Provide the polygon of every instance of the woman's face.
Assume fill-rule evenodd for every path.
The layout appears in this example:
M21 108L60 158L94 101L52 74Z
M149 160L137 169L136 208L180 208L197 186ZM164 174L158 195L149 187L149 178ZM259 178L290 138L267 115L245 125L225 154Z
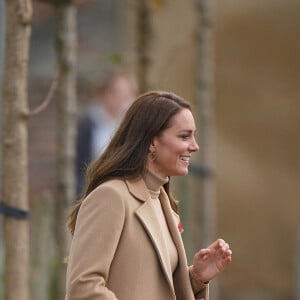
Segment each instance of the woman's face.
M170 127L164 130L160 136L155 137L151 145L152 150L154 150L155 154L149 157L148 166L151 170L160 176L164 177L169 176L180 176L188 174L188 167L192 153L200 149L195 140L194 134L196 129L194 119L190 110L188 109L182 109L180 112L173 116L170 122Z

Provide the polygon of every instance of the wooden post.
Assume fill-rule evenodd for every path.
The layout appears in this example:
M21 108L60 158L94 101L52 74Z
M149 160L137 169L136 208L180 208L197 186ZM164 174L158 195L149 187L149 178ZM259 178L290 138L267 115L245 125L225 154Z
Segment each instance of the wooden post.
M30 24L32 16L32 4L30 0L11 0L6 2L6 21L5 64L3 88L3 126L2 149L3 160L2 161L3 183L2 200L4 205L11 210L22 212L19 219L14 216L4 215L4 242L5 246L4 269L4 300L29 300L29 280L28 276L29 272L29 228L28 219L26 218L29 207L28 200L28 168L27 145L27 119L28 115L27 98L27 78L30 36L31 28Z

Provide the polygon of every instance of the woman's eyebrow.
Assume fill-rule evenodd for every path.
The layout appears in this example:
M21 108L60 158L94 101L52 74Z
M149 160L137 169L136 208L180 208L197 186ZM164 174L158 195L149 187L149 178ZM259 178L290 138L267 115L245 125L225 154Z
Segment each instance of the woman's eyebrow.
M194 130L188 129L182 129L177 131L179 132L177 133L189 133L190 134L196 132Z

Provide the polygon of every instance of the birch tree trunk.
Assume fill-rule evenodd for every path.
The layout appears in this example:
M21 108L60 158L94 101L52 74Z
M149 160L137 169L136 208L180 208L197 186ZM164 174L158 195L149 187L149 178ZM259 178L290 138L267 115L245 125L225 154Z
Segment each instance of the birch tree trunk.
M30 0L11 0L6 2L6 18L7 22L6 31L5 68L4 72L3 95L3 130L2 147L3 183L2 202L8 207L12 207L27 212L29 208L28 201L28 181L27 132L27 119L28 115L27 98L27 78L30 35L31 30L32 4ZM4 275L4 299L9 300L29 300L29 226L27 219L19 219L4 215L4 236L5 240Z
M215 1L211 0L196 0L196 4L199 22L197 38L198 48L197 101L197 135L201 150L198 153L199 161L200 165L209 170L213 175L215 172L215 126L214 103L214 45ZM202 229L201 242L201 248L206 247L215 240L217 228L216 211L216 193L215 180L214 176L201 177L200 184L196 184L195 189L199 189L200 204L200 228ZM215 279L212 290L211 288L212 299L218 299L218 293L217 282Z
M76 28L76 8L71 1L59 1L56 6L57 23L56 36L56 44L57 60L60 77L58 85L57 106L57 173L56 226L57 224L56 232L59 262L58 281L58 293L56 299L64 299L65 289L66 264L64 262L64 258L68 256L70 237L66 229L67 220L71 205L74 203L76 195L75 190L75 173L74 169L75 151L76 117L76 70L75 72L77 39Z

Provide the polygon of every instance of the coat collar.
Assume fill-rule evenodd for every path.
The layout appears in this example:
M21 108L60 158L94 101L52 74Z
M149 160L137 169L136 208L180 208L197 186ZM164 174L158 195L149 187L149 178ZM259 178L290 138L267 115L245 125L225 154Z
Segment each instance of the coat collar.
M142 203L135 212L139 220L142 224L146 232L149 236L156 251L161 265L167 280L171 289L174 294L174 288L172 274L168 259L167 247L165 245L163 235L160 228L159 223L155 221L157 217L153 208L150 204L150 194L143 179L139 179L134 181L126 181L127 186L130 194L137 199L142 202ZM161 188L161 192L159 196L168 227L178 253L178 268L187 269L186 257L182 240L178 229L178 225L180 221L179 217L172 209L167 195L163 188ZM184 278L185 280L189 280L188 278ZM184 270L183 273L187 273Z
M144 202L150 199L151 197L149 192L143 179L141 178L134 180L125 180L125 182L129 191L129 193L137 199L143 202Z

